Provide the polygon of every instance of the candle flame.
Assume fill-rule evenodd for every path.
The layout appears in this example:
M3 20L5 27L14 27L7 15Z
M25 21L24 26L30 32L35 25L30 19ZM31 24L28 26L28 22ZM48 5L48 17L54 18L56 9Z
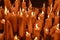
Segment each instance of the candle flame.
M30 36L30 35L27 31L26 34L27 37Z
M5 5L5 10L4 12L7 16L7 11L8 11L7 7Z
M59 9L57 12L57 16L59 16Z
M48 17L49 19L49 14Z
M35 36L34 40L38 40L37 36L36 38Z
M45 30L48 31L47 27Z
M21 11L20 15L22 16L23 15Z
M39 30L38 24L36 24L36 30Z
M32 11L31 15L33 16L34 14Z
M2 19L1 23L5 24L5 19Z
M52 5L51 3L51 7L50 14L52 11Z
M44 11L42 11L42 14L44 14Z
M38 17L38 20L40 20L40 17Z
M20 7L20 11L21 13L21 9Z
M45 7L45 3L43 3L43 7Z
M59 30L59 24L57 24L57 28L55 29Z
M24 13L24 8L22 10Z

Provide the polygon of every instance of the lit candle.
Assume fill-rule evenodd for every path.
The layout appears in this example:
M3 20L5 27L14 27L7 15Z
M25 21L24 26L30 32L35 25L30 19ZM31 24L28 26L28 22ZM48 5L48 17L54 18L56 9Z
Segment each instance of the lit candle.
M44 11L42 11L42 13L38 15L38 20L40 20L44 21Z
M21 12L19 15L18 20L18 24L19 36L22 37L25 35L25 21L24 14Z
M26 9L26 4L25 0L23 0L22 4L22 8Z
M26 40L31 40L31 37L30 33L26 32Z
M46 27L51 28L52 24L52 18L50 18L49 14L48 17L45 21L45 26L48 26Z
M57 12L57 16L54 17L54 24L52 25L55 25L59 23L59 9Z
M45 40L47 36L48 37L47 35L49 35L49 29L46 27L44 27L44 38Z
M40 28L38 24L35 24L34 31L34 36L38 37L39 40L40 38Z
M33 25L31 26L34 26L36 19L36 14L33 12L31 12L30 18L31 22Z

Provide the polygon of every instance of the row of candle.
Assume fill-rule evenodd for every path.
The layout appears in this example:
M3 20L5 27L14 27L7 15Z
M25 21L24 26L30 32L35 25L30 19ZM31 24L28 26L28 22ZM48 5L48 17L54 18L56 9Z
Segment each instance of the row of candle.
M3 32L3 35L5 35L5 40L20 40L21 39L21 37L23 37L26 36L26 40L32 40L32 38L34 38L34 40L40 40L41 34L40 33L43 30L44 31L44 34L43 35L44 35L43 40L45 40L47 36L48 37L47 35L51 35L52 37L54 37L54 40L58 40L58 36L59 34L58 33L60 33L59 31L60 31L60 29L59 29L59 10L57 11L57 13L56 13L57 15L54 15L54 12L51 11L51 9L49 7L47 11L48 11L48 14L47 14L48 16L47 16L47 19L45 18L46 16L45 16L45 10L44 9L46 8L44 6L45 4L43 5L42 12L41 13L39 13L39 9L36 8L35 10L32 9L32 3L31 6L28 8L28 11L26 10L26 3L23 1L23 3L22 3L22 9L20 8L20 11L17 11L18 7L16 8L16 11L14 10L14 11L12 11L11 13L9 9L7 9L7 7L5 6L4 16L3 17L5 18L1 20L1 22L4 25L4 32ZM52 19L54 19L54 21L52 25ZM3 37L0 39L3 40ZM14 34L16 35L14 36ZM44 22L44 21L46 21ZM48 10L49 10L49 11ZM3 14L2 14L3 15ZM1 17L2 17L2 16ZM53 35L54 34L54 35ZM18 36L17 36L18 35ZM57 37L57 38L56 38Z

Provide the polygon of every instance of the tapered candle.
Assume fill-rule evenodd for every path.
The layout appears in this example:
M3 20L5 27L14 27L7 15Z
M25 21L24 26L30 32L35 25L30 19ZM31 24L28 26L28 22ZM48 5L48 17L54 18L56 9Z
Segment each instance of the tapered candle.
M34 24L32 25L33 27L35 22L36 20L36 14L33 12L31 12L30 19L31 19L31 23Z
M23 15L25 15L21 12L19 16L19 36L22 37L25 35L25 20ZM21 21L20 22L20 20L21 20Z

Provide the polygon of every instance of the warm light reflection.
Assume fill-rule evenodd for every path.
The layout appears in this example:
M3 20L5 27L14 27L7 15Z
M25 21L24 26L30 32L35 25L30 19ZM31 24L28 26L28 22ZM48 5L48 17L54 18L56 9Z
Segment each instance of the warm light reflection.
M13 14L14 16L14 11Z
M24 13L20 12L20 16L24 15L22 14Z
M24 12L24 8L23 7L22 12Z
M48 29L46 27L45 31L48 32Z
M42 11L42 14L44 14L44 11Z
M26 32L26 36L29 37L30 35L30 33Z
M37 36L36 38L35 36L34 40L38 40Z
M17 36L18 35L15 35L14 40L19 40Z
M2 18L1 23L5 24L5 19L3 19Z
M1 6L0 6L1 9L3 7Z
M21 9L20 7L20 11L21 13Z

